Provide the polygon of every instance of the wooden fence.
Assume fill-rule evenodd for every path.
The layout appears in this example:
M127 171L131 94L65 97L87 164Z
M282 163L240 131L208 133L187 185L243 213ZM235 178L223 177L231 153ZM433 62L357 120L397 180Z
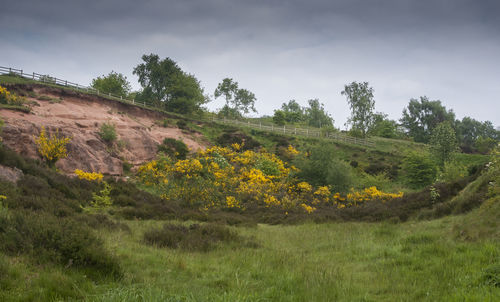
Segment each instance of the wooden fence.
M316 129L304 128L289 126L278 126L273 124L253 123L249 121L245 121L213 118L212 121L219 123L228 124L256 129L264 131L268 131L278 133L289 135L294 135L312 137L320 137L334 140L342 142L347 143L371 147L375 147L375 143L373 140L369 139L358 138L346 135L342 133L336 132L323 131L320 129Z
M353 137L340 133L336 132L320 131L322 130L287 126L279 126L271 124L253 123L249 121L244 121L212 118L211 121L225 124L229 124L267 131L285 134L312 137L321 137L347 143L371 147L375 145L374 140ZM20 69L0 66L0 74L4 74L18 76L35 81L55 85L62 86L78 90L87 93L132 104L147 107L157 110L159 109L144 102L139 103L133 99L128 99L109 93L103 93L92 87L82 85L47 75L40 74L35 72L27 73Z

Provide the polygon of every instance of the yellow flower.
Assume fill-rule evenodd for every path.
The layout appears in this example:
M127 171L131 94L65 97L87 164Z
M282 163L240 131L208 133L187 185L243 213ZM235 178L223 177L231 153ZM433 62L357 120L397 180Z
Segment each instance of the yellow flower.
M96 180L100 182L103 178L103 174L94 172L85 172L81 170L77 169L73 172L78 176L79 179L83 179L91 181Z

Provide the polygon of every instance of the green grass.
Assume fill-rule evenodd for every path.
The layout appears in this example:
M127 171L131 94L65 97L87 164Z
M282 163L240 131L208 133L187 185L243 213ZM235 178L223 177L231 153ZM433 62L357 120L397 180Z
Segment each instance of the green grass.
M461 221L462 217L449 217L442 219L424 222L411 222L403 224L368 223L308 224L293 226L276 226L260 225L256 228L240 228L236 229L241 236L252 237L261 247L251 248L228 244L206 253L191 252L146 246L141 242L142 234L148 229L162 223L151 221L134 221L129 223L133 233L103 233L109 249L113 250L120 258L125 271L125 278L117 283L100 284L93 288L93 293L86 296L86 301L357 301L494 301L500 298L500 288L489 285L482 280L486 270L500 260L499 241L482 240L471 242L455 239L453 226Z

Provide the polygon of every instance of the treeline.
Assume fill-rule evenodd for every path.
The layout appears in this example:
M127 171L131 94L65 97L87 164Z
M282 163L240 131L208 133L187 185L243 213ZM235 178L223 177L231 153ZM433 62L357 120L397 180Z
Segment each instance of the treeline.
M353 82L345 86L341 94L345 97L350 108L351 114L346 124L349 134L357 137L376 136L390 138L409 139L417 142L430 143L433 132L440 124L445 123L452 128L457 144L464 153L486 153L494 147L500 139L500 134L489 121L482 122L469 117L458 120L452 109L448 109L438 100L431 100L425 96L411 99L402 112L402 117L398 120L389 119L387 114L375 111L374 89L366 82ZM169 111L184 114L199 114L207 111L202 106L212 100L203 89L199 80L193 75L182 70L175 61L170 58L161 59L157 54L142 55L142 61L134 68L133 73L138 76L141 90L131 92L131 86L124 75L113 71L93 80L91 85L103 92L132 98L139 102ZM317 99L309 99L306 106L302 106L293 99L282 104L279 109L274 110L272 121L278 125L299 125L322 128L329 128L333 131L339 131L333 127L334 120L331 114L326 111L323 104ZM225 105L216 112L221 117L238 119L251 112L257 112L255 108L256 96L250 91L240 87L238 82L231 78L224 78L218 85L213 94L216 99L221 98L225 100Z

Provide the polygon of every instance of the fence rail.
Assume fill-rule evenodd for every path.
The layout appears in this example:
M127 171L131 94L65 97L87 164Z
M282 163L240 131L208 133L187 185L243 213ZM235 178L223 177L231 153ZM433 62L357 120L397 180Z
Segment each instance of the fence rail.
M337 132L330 132L306 128L286 126L268 125L260 123L256 124L249 121L243 121L213 118L211 121L219 123L237 125L250 128L285 134L312 137L321 137L352 144L373 147L375 144L373 140L353 137ZM93 87L81 85L73 82L51 76L47 74L40 74L35 72L27 73L20 69L0 66L0 74L4 74L16 76L20 76L24 78L39 82L72 88L83 92L107 98L129 103L133 105L137 105L155 109L159 109L144 102L139 103L133 99L127 99L121 96L114 95L110 93L103 93Z
M375 142L370 139L357 138L340 133L336 132L323 131L314 129L287 126L268 125L260 123L253 123L249 121L241 121L237 120L223 119L213 118L211 121L219 123L235 125L256 129L278 133L290 135L295 135L313 137L319 137L347 143L371 147L375 147Z

